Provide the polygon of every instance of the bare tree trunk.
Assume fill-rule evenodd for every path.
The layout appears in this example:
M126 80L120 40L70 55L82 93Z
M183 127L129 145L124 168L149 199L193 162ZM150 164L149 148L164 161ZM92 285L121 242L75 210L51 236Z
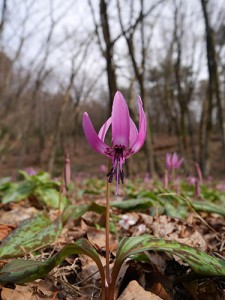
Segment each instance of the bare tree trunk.
M188 110L187 115L188 129L189 137L190 149L191 155L191 159L196 162L197 160L197 158L195 146L194 134L193 125L192 123L190 110Z
M95 16L94 8L92 3L91 0L88 0L89 5L91 10L93 20L95 27L95 31L100 49L102 54L106 62L107 79L108 83L109 95L109 100L108 113L109 117L111 114L111 110L113 102L114 96L117 90L117 83L115 67L114 60L114 47L116 40L112 40L110 31L109 20L108 9L108 5L106 0L99 0L99 6L100 18L101 26L98 25ZM103 46L102 41L100 35L100 29L101 29L103 37L104 42Z
M48 165L48 172L51 173L52 173L54 166L56 155L56 150L59 144L59 139L62 132L63 126L64 125L63 122L64 113L68 104L68 102L70 98L71 89L74 82L75 74L72 65L72 70L69 83L67 88L66 93L63 99L63 100L59 113L56 123L56 127L52 136L51 139L50 153Z
M122 20L121 11L119 1L117 1L117 5L119 17L120 26L124 37L127 43L128 51L132 64L135 76L140 88L140 95L142 99L144 105L147 110L147 116L150 121L149 117L146 93L145 81L146 69L145 71L146 66L145 61L146 63L146 55L147 49L145 39L146 39L144 31L145 26L144 23L144 19L147 14L144 14L144 4L143 0L140 0L140 5L141 7L139 15L136 21L133 26L130 26L129 30L125 30ZM148 127L146 141L144 148L146 159L146 171L151 174L152 177L155 177L155 166L153 144L151 132L150 122L148 122ZM136 57L136 53L134 45L134 34L138 24L140 25L141 47L140 53L141 57L141 62L139 66ZM153 5L148 11L148 13L153 11L156 6L157 5Z
M207 56L208 68L209 79L208 94L208 102L207 99L204 106L204 110L202 119L201 130L200 147L200 151L201 167L205 176L210 172L210 163L209 148L208 150L211 130L212 124L211 118L213 102L213 99L215 96L218 109L219 121L221 133L223 150L225 153L225 108L221 100L219 79L218 74L218 69L217 65L215 45L213 35L213 31L211 27L207 10L207 0L201 0L202 9L205 23L206 41ZM204 149L205 146L208 149Z
M199 151L200 156L199 160L201 169L204 176L208 175L210 171L210 160L209 145L211 134L212 123L211 119L212 105L212 95L210 86L208 86L208 91L205 100L203 104L203 108L202 113L200 127Z
M114 48L114 43L112 43L109 25L107 9L107 2L104 0L100 0L100 11L101 23L105 45L105 49L104 54L106 61L107 78L108 82L109 94L109 116L111 113L111 109L113 102L114 96L117 90L117 86L115 68L113 56Z
M179 10L182 4L180 0L178 7L175 3L174 22L174 41L177 47L177 58L174 66L176 86L177 90L177 98L180 110L180 114L179 131L178 130L179 135L181 151L184 158L184 164L186 171L189 171L189 166L188 162L190 157L190 153L189 144L187 138L187 98L185 94L181 85L182 59L182 47L181 42L183 35L183 18L179 20Z
M2 4L1 13L0 28L0 39L2 34L3 30L5 21L5 19L7 8L7 0L3 0Z

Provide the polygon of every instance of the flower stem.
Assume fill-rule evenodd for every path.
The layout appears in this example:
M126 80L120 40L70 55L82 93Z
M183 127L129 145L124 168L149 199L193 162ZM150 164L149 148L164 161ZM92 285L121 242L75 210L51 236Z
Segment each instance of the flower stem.
M106 289L107 291L110 284L110 247L109 243L110 227L110 184L107 180L106 193L106 281L107 285ZM108 169L110 170L111 166L111 162L109 159Z
M172 169L172 180L174 184L175 178L175 170L173 166Z
M110 212L110 184L111 183L107 182L106 200L106 280L109 287L110 281L110 270L109 265L110 255L109 238L110 230L109 226Z

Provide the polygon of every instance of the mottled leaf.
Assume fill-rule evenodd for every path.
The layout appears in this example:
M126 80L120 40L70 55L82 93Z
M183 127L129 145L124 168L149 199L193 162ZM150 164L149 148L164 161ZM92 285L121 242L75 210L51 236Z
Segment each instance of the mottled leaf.
M41 278L47 275L52 269L58 265L64 260L66 256L73 254L83 254L88 256L92 258L95 262L98 267L100 273L104 294L105 278L104 273L104 269L99 257L98 253L89 241L85 239L79 239L75 244L71 244L67 245L59 252L55 255L49 259L45 261L21 260L14 260L9 263L0 270L0 283L14 283L21 284L32 281L36 279Z
M79 218L83 215L88 211L89 205L76 205L78 206L72 205L70 205L66 207L63 214L63 223L65 223L70 219L75 220Z
M26 171L20 170L19 172L23 177L25 179L29 181L31 181L39 183L49 183L47 182L51 181L50 176L50 174L46 172L42 171L39 171L36 175L32 175L32 176L27 173Z
M11 177L5 177L1 179L0 180L0 196L5 195L3 194L7 192L7 190L9 190L12 184L11 181Z
M25 199L31 195L35 188L35 184L33 182L25 181L24 182L18 183L11 183L10 187L9 188L4 194L2 199L2 203L4 204L12 202L17 202L21 200Z
M155 206L156 204L156 202L155 201L151 199L146 198L144 199L133 199L121 201L115 201L111 203L111 206L114 207L121 209L128 210L126 211L137 209L145 209L151 206Z
M187 206L181 205L173 205L173 204L169 202L165 202L164 204L165 212L166 215L176 218L184 219L186 218L188 213L187 208Z
M100 206L102 205L97 204L94 202L92 202L89 206L88 210L91 211L101 214L105 212L106 208L105 206Z
M119 270L126 258L131 257L132 255L140 253L148 250L161 251L167 252L175 255L183 259L195 272L203 275L216 276L225 276L225 263L223 260L215 258L199 250L189 246L173 241L167 241L162 239L158 239L147 235L127 238L123 238L119 244L116 255L116 258L113 270L112 276L114 280L117 275Z
M62 228L62 224L60 220L57 220L54 222L51 221L46 213L43 213L33 218L28 219L22 222L21 223L18 228L11 232L7 237L3 239L0 248L0 257L1 259L5 258L9 258L21 256L24 254L50 244L60 235Z
M86 205L71 205L67 206L64 212L63 217L63 223L67 222L68 219L72 219L74 220L79 218L83 215L88 211L92 211L100 214L105 212L105 206L103 206L99 205L94 202L90 203L92 204Z
M10 182L11 181L11 177L4 177L0 179L0 187L5 184Z
M203 211L212 213L216 213L220 215L225 216L225 209L224 209L221 204L220 206L212 203L208 203L203 201L190 201L190 205L197 211Z
M133 210L138 210L157 207L157 209L164 208L164 212L168 215L173 217L182 218L186 218L188 211L188 207L191 206L197 211L209 212L210 213L216 213L225 216L225 209L218 205L204 201L193 201L189 199L186 199L174 193L163 194L159 194L158 196L153 197L153 193L149 193L150 198L140 198L121 201L116 201L111 203L111 206L128 211ZM147 197L148 193L142 193Z
M64 196L61 194L60 196L60 192L53 188L51 188L43 186L40 186L35 189L34 194L39 200L43 202L48 206L54 208L58 208L59 206L59 200L60 202L60 209L63 210L68 204L68 199Z

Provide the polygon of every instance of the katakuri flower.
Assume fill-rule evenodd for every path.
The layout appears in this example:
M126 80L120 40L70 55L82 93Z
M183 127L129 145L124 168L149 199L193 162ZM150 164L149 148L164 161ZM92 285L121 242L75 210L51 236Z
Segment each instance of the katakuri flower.
M99 153L104 155L112 160L112 167L108 174L108 181L111 183L115 175L117 185L116 192L118 195L118 185L124 178L123 165L126 159L131 155L139 151L143 144L146 138L146 117L143 108L142 100L138 96L139 120L139 131L129 115L129 110L126 101L121 92L117 91L114 97L111 116L102 126L98 134L97 134L87 113L87 112L84 113L82 123L87 140L91 147ZM110 146L104 143L105 137L110 125L112 130L112 145Z
M167 153L166 158L166 162L168 169L178 169L181 165L183 161L183 159L182 157L179 161L178 156L176 152L172 154Z
M30 176L33 176L37 174L37 172L34 168L30 167L29 167L25 169L26 173Z

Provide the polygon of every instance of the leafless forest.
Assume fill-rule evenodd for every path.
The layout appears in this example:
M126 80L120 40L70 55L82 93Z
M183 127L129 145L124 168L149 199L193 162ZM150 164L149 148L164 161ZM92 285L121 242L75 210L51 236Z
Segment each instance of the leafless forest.
M148 131L146 143L141 155L143 172L148 172L153 176L162 174L164 167L164 154L171 150L170 145L184 157L185 167L187 175L194 163L199 163L205 177L212 174L222 176L225 172L225 13L225 0L219 0L97 0L0 0L0 175L6 175L14 169L36 166L52 172L56 170L63 158L63 153L69 153L75 165L82 160L84 166L86 161L85 153L89 153L90 149L85 140L81 125L81 117L84 111L88 111L97 129L110 114L114 94L118 89L123 92L129 104L133 116L137 109L136 104L137 95L141 95L148 118ZM131 162L128 167L132 171Z

